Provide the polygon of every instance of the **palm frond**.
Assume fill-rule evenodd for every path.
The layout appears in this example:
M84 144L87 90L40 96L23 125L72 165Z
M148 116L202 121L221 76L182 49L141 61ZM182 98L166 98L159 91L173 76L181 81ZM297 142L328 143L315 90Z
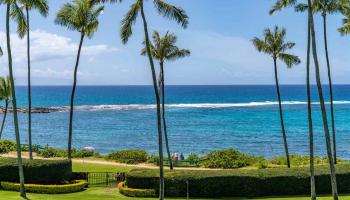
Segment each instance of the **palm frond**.
M139 0L137 0L136 3L135 3L131 5L131 9L129 11L122 20L121 22L121 26L120 35L123 43L125 44L129 41L128 40L132 34L132 27L136 22L137 17L141 7L141 3L143 3Z
M278 0L275 4L271 9L269 12L270 15L274 14L275 12L280 11L285 8L287 7L294 6L297 2L297 0Z
M189 22L188 20L189 18L185 11L181 8L167 3L163 0L154 0L154 4L159 14L161 14L165 17L170 18L168 19L174 20L184 28L187 28Z
M308 7L308 4L302 3L298 4L295 6L295 11L298 12L303 12L307 11Z
M168 55L166 56L166 60L171 60L171 61L186 57L190 56L191 54L190 50L186 49L178 49L177 47L177 50L173 51Z
M298 56L293 55L285 53L280 53L278 56L279 59L286 64L288 68L290 68L294 65L300 64L301 61L300 60L298 57Z
M11 11L10 15L12 19L16 22L17 26L17 34L18 34L20 38L22 38L26 35L28 26L27 24L26 17L21 7L16 3L12 3L11 6Z

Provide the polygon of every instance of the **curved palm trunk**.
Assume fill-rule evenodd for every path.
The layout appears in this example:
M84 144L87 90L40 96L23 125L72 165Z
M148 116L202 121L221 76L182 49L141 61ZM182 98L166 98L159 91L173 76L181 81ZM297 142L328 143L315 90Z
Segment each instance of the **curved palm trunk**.
M319 64L317 54L316 36L315 32L313 16L311 8L311 0L308 0L309 10L310 24L311 28L312 46L314 61L316 74L316 78L318 91L320 102L321 109L324 128L326 141L327 154L329 162L330 168L331 183L333 199L338 200L337 184L334 164L332 152L328 125L326 109L323 94L320 76Z
M68 159L71 159L72 143L72 137L73 121L74 103L75 94L77 81L77 72L79 64L81 51L82 46L84 38L85 35L82 32L81 36L78 51L76 62L74 70L74 80L72 89L71 93L70 104L69 128L68 145Z
M274 65L275 77L276 89L278 98L279 108L280 121L282 130L282 133L284 145L286 155L287 163L288 168L290 168L290 161L288 147L287 139L284 125L283 114L281 98L279 84L278 78L277 65L277 60L278 59L274 58Z
M337 164L336 141L336 133L335 126L334 113L333 94L333 90L331 74L331 70L329 56L328 50L327 33L327 22L326 15L323 15L323 24L324 40L325 50L327 65L328 74L329 86L330 104L331 117L332 129L333 150L334 163Z
M164 73L164 62L160 62L160 79L161 87L162 105L162 118L163 122L164 138L166 146L167 153L169 162L170 169L173 170L173 164L170 151L168 136L167 132L167 128L165 114L165 90Z
M32 148L32 141L31 122L31 70L30 51L30 30L29 11L27 6L26 8L27 26L27 53L28 71L28 132L29 150L29 157L31 161L33 159Z
M159 154L160 174L160 182L159 195L159 199L162 200L164 199L164 180L163 151L163 145L162 132L161 119L160 98L158 90L157 81L154 63L151 53L149 35L148 31L148 27L144 11L143 4L143 0L139 0L141 1L141 13L143 21L144 30L146 45L147 53L149 60L151 68L152 74L153 83L156 100L157 108L157 120L158 140Z
M16 98L14 82L12 66L12 57L10 39L10 5L8 2L7 6L6 21L6 25L7 45L8 56L9 68L9 74L10 78L12 95L14 123L16 140L17 160L19 169L20 187L20 195L25 198L26 198L26 194L24 184L24 175L22 161L21 149L20 136L18 124L17 107L16 102Z
M310 172L311 200L316 200L316 191L314 171L314 140L313 127L312 114L311 99L310 78L310 60L311 42L310 23L310 19L308 19L308 31L307 52L307 76L306 78L307 90L308 120L309 133L310 163Z
M8 108L8 104L9 104L8 100L5 100L5 107L4 114L1 126L0 135L0 140L2 137L2 135L6 119Z

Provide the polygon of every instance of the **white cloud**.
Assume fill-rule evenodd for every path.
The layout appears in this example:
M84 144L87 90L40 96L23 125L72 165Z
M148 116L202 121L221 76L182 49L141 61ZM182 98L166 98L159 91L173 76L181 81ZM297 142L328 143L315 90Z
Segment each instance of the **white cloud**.
M36 30L31 32L31 58L33 62L37 62L50 60L57 59L63 59L73 57L75 56L78 48L78 43L75 42L70 38L51 33L41 30ZM22 40L18 38L16 34L11 34L11 40L14 62L19 63L23 63L27 61L26 52L26 40ZM82 56L90 56L90 59L94 59L93 57L99 54L116 51L116 48L112 48L104 44L98 45L84 45L82 51ZM6 40L5 32L0 32L0 44L4 45ZM3 62L6 62L5 59L2 59Z

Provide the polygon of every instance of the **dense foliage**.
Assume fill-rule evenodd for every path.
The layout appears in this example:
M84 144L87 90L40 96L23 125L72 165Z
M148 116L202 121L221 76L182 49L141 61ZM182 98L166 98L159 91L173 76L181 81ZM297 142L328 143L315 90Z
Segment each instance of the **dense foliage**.
M201 166L209 168L216 168L231 169L244 167L250 165L251 165L256 162L259 158L245 154L236 150L232 149L227 149L225 150L220 150L214 151L210 153L206 156L204 161L201 164Z
M77 181L73 181L69 184L55 185L47 185L29 184L25 184L25 188L27 192L35 193L50 194L58 194L69 193L78 192L83 190L88 186L88 182L84 180L75 180ZM7 182L1 182L1 188L5 190L14 191L19 191L20 187L21 186L17 183Z
M12 151L15 151L16 149L16 143L11 141L7 140L0 139L0 154L8 153Z
M143 163L147 161L148 157L148 155L146 151L142 150L122 150L120 151L116 151L109 154L108 154L106 158L110 160L113 160L117 162L125 163L130 164L134 164Z
M300 168L293 168L289 169L285 168L265 169L245 169L223 170L210 170L206 171L200 170L188 170L184 171L180 170L170 171L166 171L165 186L165 194L169 196L180 197L186 195L186 181L189 181L190 187L190 197L208 197L251 196L289 195L306 195L310 193L310 187L309 167L302 167ZM127 174L126 181L128 187L140 189L158 189L159 185L159 174L157 170L133 170ZM331 189L329 173L329 168L325 166L316 166L316 187L319 194L331 193ZM337 179L339 192L345 193L350 192L350 165L337 165Z
M48 147L38 152L38 155L43 157L45 158L62 157L67 157L67 150L60 149L56 148ZM81 150L73 149L72 152L72 157L75 158L82 158L95 156L97 154L93 151L89 150Z
M72 166L71 161L65 160L23 160L23 164L25 176L25 183L48 184L63 183L69 181L71 176L72 170ZM13 182L19 182L19 178L17 160L10 158L0 158L0 181Z

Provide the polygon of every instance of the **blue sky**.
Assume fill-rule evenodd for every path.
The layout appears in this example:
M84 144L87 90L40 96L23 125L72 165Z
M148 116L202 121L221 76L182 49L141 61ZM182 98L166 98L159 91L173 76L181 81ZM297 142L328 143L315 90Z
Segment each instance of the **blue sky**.
M151 30L157 30L164 33L168 30L178 35L178 46L192 50L191 57L166 64L166 82L173 85L224 84L273 84L273 64L270 57L259 53L252 48L251 39L256 36L260 37L264 28L278 25L287 28L287 39L298 44L292 52L304 60L306 45L306 18L305 14L294 13L290 8L273 16L268 16L268 11L275 0L220 0L216 1L202 0L169 0L185 9L190 17L189 29L183 30L176 23L168 21L157 15L151 1L149 0L146 7L146 12ZM143 39L143 32L140 19L134 27L134 34L127 45L122 44L119 37L119 29L120 21L129 8L132 1L126 1L122 4L106 5L105 13L101 16L99 30L91 40L87 39L84 44L81 63L79 67L78 84L83 85L147 85L152 83L150 71L146 57L140 56L141 43ZM73 76L73 70L79 36L77 32L70 31L54 24L55 13L67 0L50 0L50 15L45 19L34 13L31 14L32 27L33 85L71 85ZM342 15L329 16L329 44L334 82L340 84L350 83L350 37L341 37L336 30L341 24ZM14 66L17 85L26 85L26 72L25 41L17 38L15 34L15 26L12 24L12 39L15 61ZM303 84L305 80L305 62L289 70L279 62L280 83L285 84ZM321 19L316 17L316 26L319 42L319 53L322 65L322 79L326 81L326 76L323 47ZM3 5L0 9L0 45L5 48L5 9ZM7 75L6 57L1 57L0 62L0 75Z

